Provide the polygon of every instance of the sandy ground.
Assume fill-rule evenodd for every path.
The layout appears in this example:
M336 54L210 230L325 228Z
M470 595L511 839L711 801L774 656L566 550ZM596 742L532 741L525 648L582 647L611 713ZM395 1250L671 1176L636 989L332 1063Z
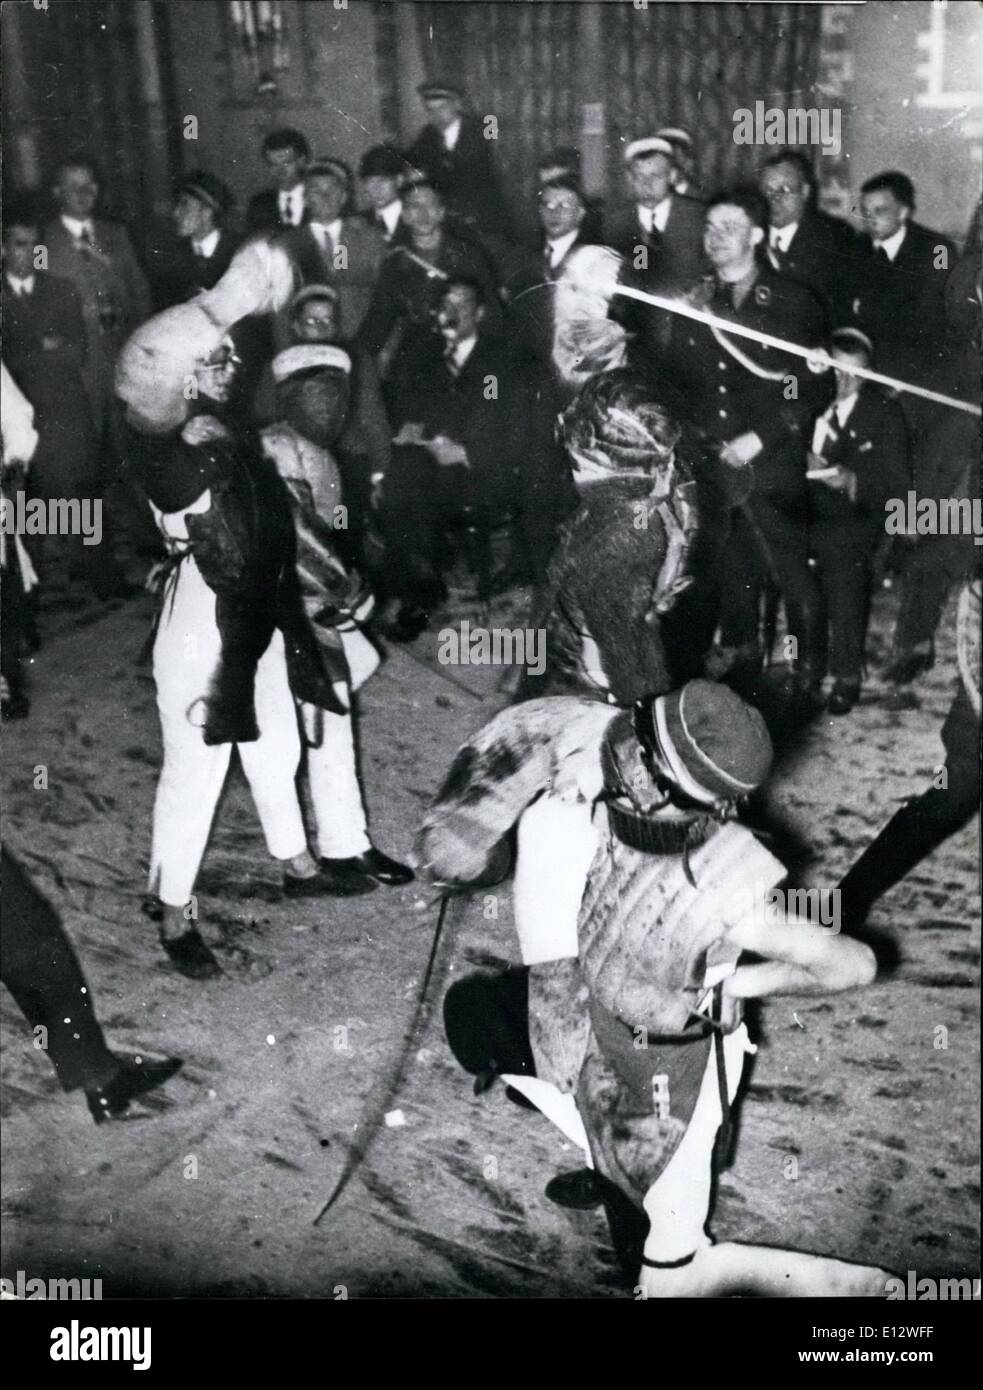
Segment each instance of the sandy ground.
M149 667L134 664L151 618L149 599L119 609L50 614L35 669L32 717L3 729L5 828L9 841L58 908L83 958L107 1034L118 1049L183 1056L184 1072L122 1122L95 1128L80 1095L64 1095L7 994L2 999L4 1274L102 1277L105 1293L238 1296L617 1296L621 1291L603 1217L557 1209L542 1194L549 1177L578 1164L576 1152L544 1118L509 1105L500 1086L478 1098L446 1049L437 1012L419 1035L397 1096L386 1103L405 1123L381 1129L344 1195L318 1226L314 1220L387 1087L415 1006L436 923L436 904L415 885L351 900L284 901L239 769L230 778L200 882L202 925L227 970L222 980L198 985L173 972L140 910L160 743ZM773 1000L758 1012L758 1050L743 1104L735 1160L722 1179L713 1226L718 1238L780 1243L944 1278L977 1273L979 897L976 823L950 841L886 898L873 919L899 957L866 992L821 1001ZM850 718L819 721L773 790L814 850L808 882L829 888L903 798L924 787L943 757L938 732L955 683L950 611L936 669L920 684L921 708L889 713L874 682ZM504 703L509 672L488 668L435 668L433 633L408 653L397 648L361 697L364 773L376 844L401 856L458 743ZM508 885L492 921L482 898L459 899L450 911L438 967L439 985L485 961L515 956ZM871 654L879 657L894 619L894 596L878 595ZM48 790L33 789L36 765L48 767ZM466 603L453 616L482 620Z

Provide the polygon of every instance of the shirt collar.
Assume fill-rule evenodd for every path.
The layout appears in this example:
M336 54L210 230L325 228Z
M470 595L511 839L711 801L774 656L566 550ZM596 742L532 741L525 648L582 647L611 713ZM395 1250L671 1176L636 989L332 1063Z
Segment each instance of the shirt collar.
M461 340L455 344L451 357L458 370L463 368L475 348L477 341L477 335L475 334Z
M316 231L326 231L330 236L333 243L336 247L341 242L343 229L343 218L337 218L329 224L311 220L309 226Z
M92 219L77 219L66 214L61 214L62 223L72 236L78 241L86 231L94 239L94 227Z
M402 207L402 203L401 199L396 199L380 210L378 215L383 221L390 236L394 233L401 217Z
M550 256L551 268L555 268L569 251L578 234L578 230L574 229L573 231L555 239L547 239L547 246Z
M787 252L790 243L798 229L799 223L795 222L780 228L770 228L770 246L773 248L777 247L783 253Z
M461 119L459 116L455 121L442 132L442 138L445 149L452 150L455 148L459 138L461 126Z
M636 204L639 222L646 231L651 231L653 227L660 232L664 231L670 214L672 194L668 195L653 207L642 204Z
M904 240L907 230L907 224L903 224L891 237L885 240L874 242L875 247L883 248L890 261L894 261Z
M207 259L212 257L217 247L221 234L220 229L215 228L204 237L197 241L192 240L192 247L196 254Z
M859 395L859 389L852 393L846 399L834 401L833 410L841 428L845 425L853 411L857 402Z
M18 293L25 291L32 294L35 284L35 275L31 274L25 277L18 277L14 275L9 271L5 271L6 277L11 287Z

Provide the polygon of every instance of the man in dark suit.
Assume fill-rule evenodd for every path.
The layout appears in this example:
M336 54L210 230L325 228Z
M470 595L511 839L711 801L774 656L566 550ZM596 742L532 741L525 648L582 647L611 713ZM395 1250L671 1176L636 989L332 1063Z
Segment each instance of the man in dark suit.
M853 320L853 303L860 290L860 251L856 235L846 222L822 212L816 207L815 173L809 161L799 150L778 152L766 160L759 173L759 187L768 205L769 218L767 256L774 269L807 285L819 298L826 312L828 330L849 325Z
M40 249L38 221L29 207L9 201L4 209L2 300L4 362L33 407L38 443L27 477L26 490L31 498L100 498L102 491L98 445L83 373L88 343L81 299L72 282L35 267L35 253ZM110 597L121 588L120 577L106 544L84 545L80 537L29 537L29 550L41 575L58 554L87 580L98 597Z
M834 683L827 707L835 715L847 714L859 699L870 594L871 562L885 526L885 503L891 498L904 498L911 483L906 425L900 407L876 386L835 368L836 398L816 421L808 457L810 550L817 564L823 608L818 626L820 649L828 629L828 664ZM829 354L845 366L871 367L871 341L857 329L845 328L831 334Z
M208 171L198 170L188 175L177 188L171 214L171 226L158 237L149 249L148 264L156 309L161 310L191 298L203 290L211 289L224 274L240 241L225 225L232 205L232 196L226 185Z
M819 594L808 556L805 432L828 397L828 384L797 358L675 315L662 368L708 443L735 469L751 465L755 485L747 504L731 516L731 579L721 594L722 640L751 671L760 662L759 609L762 588L770 581L784 597L796 672L794 692L805 714L815 703L820 676L817 627ZM756 254L765 237L767 207L755 188L739 188L717 195L707 206L704 245L715 272L697 283L687 297L691 304L724 319L810 347L822 341L822 309L807 287L781 276Z
M94 166L84 159L66 160L57 171L53 190L60 214L43 228L43 240L48 252L48 270L55 276L71 280L80 296L88 343L83 373L96 433L101 442L114 427L113 373L118 352L131 333L150 314L150 292L126 231L121 225L94 217L100 187Z
M867 234L862 241L862 280L857 307L858 323L873 341L881 371L923 385L945 358L947 331L945 307L945 283L956 258L955 246L947 237L914 222L915 192L911 180L901 172L891 171L872 177L861 188L861 209Z
M275 243L286 250L294 266L299 288L308 284L330 284L337 290L341 335L348 340L359 332L369 306L385 253L385 242L379 231L358 217L346 214L352 183L350 169L340 160L321 158L308 167L304 176L305 220L303 224L285 230L277 236ZM285 338L281 333L279 343L285 346Z
M624 155L628 183L633 199L632 205L612 214L605 222L603 240L626 258L626 270L637 272L640 286L656 293L670 293L687 285L707 267L703 247L703 209L701 203L677 193L671 184L675 158L673 147L667 140L652 137L634 141L627 146Z
M558 146L542 155L537 164L537 182L540 189L558 179L569 178L583 191L582 159L580 150L574 146ZM589 196L584 192L586 212L581 228L582 239L590 244L603 244L603 203L601 199Z
M513 360L508 340L487 330L485 289L473 278L449 276L436 314L445 348L431 358L428 376L422 377L416 412L394 441L393 462L380 486L379 524L386 541L389 588L404 601L393 636L409 641L421 631L443 593L442 571L446 562L444 535L448 527L466 518L481 530L511 520L521 552L520 566L529 578L542 581L561 519L577 504L565 457L553 438L557 403L547 376Z
M364 154L359 164L359 178L366 210L361 214L364 220L381 234L387 245L406 241L408 234L402 220L401 182L411 171L404 157L394 147L382 145L373 147Z
M516 336L516 351L536 364L537 369L552 374L555 286L574 249L590 243L584 231L587 219L586 198L578 183L569 175L560 175L540 187L537 202L540 232L534 253L517 253L505 281L509 323Z
M311 155L309 144L301 132L291 128L281 128L268 133L262 143L262 157L275 179L275 187L260 191L251 198L246 209L245 224L247 234L269 233L285 227L301 225L305 217L305 203L303 177Z
M485 126L479 116L465 112L463 93L451 83L434 81L421 84L418 91L427 112L428 122L407 151L407 160L425 174L444 196L449 213L469 225L477 234L508 238L510 222L494 159L494 141L485 137Z

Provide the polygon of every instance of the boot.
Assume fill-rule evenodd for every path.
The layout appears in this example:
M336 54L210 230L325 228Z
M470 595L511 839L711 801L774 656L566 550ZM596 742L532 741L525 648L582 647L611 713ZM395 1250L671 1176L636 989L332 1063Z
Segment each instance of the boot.
M933 790L909 801L901 807L847 873L839 885L843 929L848 933L862 926L873 906L881 896L902 879L953 832L948 817L933 815L934 805Z

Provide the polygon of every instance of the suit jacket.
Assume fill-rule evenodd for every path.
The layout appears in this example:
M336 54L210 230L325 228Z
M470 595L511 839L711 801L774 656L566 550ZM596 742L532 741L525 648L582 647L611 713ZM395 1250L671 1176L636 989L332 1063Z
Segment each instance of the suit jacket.
M149 315L151 304L149 287L135 255L128 233L121 224L93 219L95 247L92 251L78 246L59 217L48 223L43 230L43 239L48 251L48 269L51 274L71 280L79 293L91 345L93 336L120 335L125 339Z
M883 529L886 500L895 497L904 498L912 483L907 425L897 401L888 398L873 383L863 383L844 427L840 429L834 416L832 424L839 437L832 441L828 435L821 455L830 466L840 466L855 472L857 479L857 499L853 503L845 492L836 491L815 480L809 483L810 516L813 524L853 531L859 523L865 531Z
M560 518L577 502L564 451L556 444L554 424L559 404L547 374L532 369L513 353L513 342L497 333L481 331L470 355L457 377L452 373L442 352L435 352L422 379L414 418L423 422L426 436L444 435L464 446L471 466L461 485L472 505L484 506L493 513L515 512L528 517L538 534L531 537L530 549L538 569L544 570ZM487 390L493 378L496 391Z
M478 231L507 237L510 230L510 220L501 189L494 157L495 142L484 138L482 120L474 114L463 114L456 147L451 151L446 149L440 132L429 124L423 128L406 153L409 163L424 171L445 197L450 210L475 226Z
M212 288L225 272L241 240L225 228L220 233L219 240L211 256L207 258L196 255L189 240L177 238L170 229L162 229L161 235L154 240L148 249L147 260L155 307L159 311L192 298L200 292Z
M702 244L704 217L703 204L692 198L672 193L669 214L664 231L645 232L640 222L635 204L614 213L605 221L603 240L626 258L625 273L627 279L636 280L639 286L656 293L680 289L690 283L707 268ZM635 269L634 262L636 250L642 246L648 250L648 267Z
M15 296L4 274L2 281L3 349L5 364L34 408L39 443L31 464L29 483L33 494L41 496L72 496L93 495L97 473L96 446L92 415L82 373L86 352L86 331L79 295L71 282L43 272L35 272L34 291L28 296Z
M269 233L287 229L288 225L282 221L279 206L279 190L275 188L260 190L251 197L246 207L244 220L246 234ZM307 220L306 206L301 224Z
M860 291L861 269L861 251L858 237L845 221L811 209L804 214L785 253L781 255L769 247L767 254L772 266L781 273L806 285L817 295L824 307L827 330L854 323L854 302Z
M535 251L518 251L513 257L505 279L506 319L510 332L515 335L515 350L537 364L538 368L553 374L552 356L555 322L555 285L572 253L581 246L594 244L586 234L583 223L576 237L558 265L551 267L545 263L546 237L541 235Z
M352 338L359 332L369 307L386 251L385 243L378 231L357 217L342 218L342 236L335 255L343 246L347 254L347 268L337 267L331 257L326 257L308 223L286 229L274 239L274 244L285 248L293 263L298 286L309 284L331 284L339 293L340 331L342 337Z
M953 243L939 233L909 221L907 232L893 263L878 257L868 235L861 240L861 283L857 299L857 316L861 327L873 338L877 370L922 384L943 363L946 347L945 287L949 268L955 264L956 252ZM935 264L944 259L945 267Z

